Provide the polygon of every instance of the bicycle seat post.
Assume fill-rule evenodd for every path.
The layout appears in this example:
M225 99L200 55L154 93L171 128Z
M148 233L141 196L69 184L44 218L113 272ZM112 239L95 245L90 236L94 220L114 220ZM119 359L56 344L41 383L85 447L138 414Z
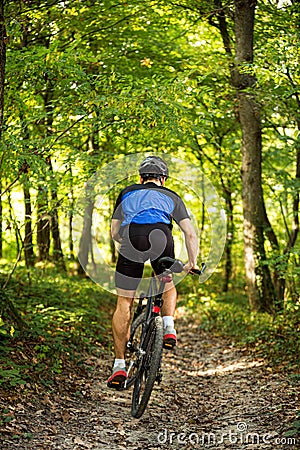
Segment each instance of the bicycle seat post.
M159 281L159 286L157 294L154 299L153 312L159 314L161 308L163 304L163 300L162 297L166 283L172 281L172 274L171 270L167 269L163 272L163 273L157 276L157 277ZM156 311L155 307L156 308L158 309Z
M164 283L160 282L159 289L153 300L152 307L152 314L155 316L159 315L163 304L162 294L163 294Z

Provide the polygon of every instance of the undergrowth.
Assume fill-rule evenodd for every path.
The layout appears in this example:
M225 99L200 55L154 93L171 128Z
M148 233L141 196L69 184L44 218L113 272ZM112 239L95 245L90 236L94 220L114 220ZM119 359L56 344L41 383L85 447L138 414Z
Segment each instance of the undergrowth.
M51 384L53 379L70 365L80 366L84 355L89 354L100 355L111 348L110 323L115 300L114 296L104 291L89 279L68 275L57 270L53 266L41 269L37 268L31 270L31 282L29 283L24 269L19 269L16 273L5 293L5 297L1 299L0 334L0 387L11 387L32 382L36 383ZM23 319L25 327L21 328L16 325L5 312L5 298L9 298Z
M186 278L179 288L181 299L178 304L184 306L199 322L202 329L213 331L218 334L229 337L236 346L246 346L254 352L257 357L264 358L274 370L285 370L290 372L292 377L300 379L299 365L300 345L300 303L294 304L287 302L285 310L281 314L272 315L265 313L251 312L249 306L247 297L243 284L232 286L226 294L221 291L222 282L217 273L200 286L197 281Z
M31 280L29 284L25 269L19 268L12 279L5 295L12 301L26 325L23 329L17 326L5 312L5 298L1 298L0 331L0 387L8 388L32 382L50 386L55 377L68 369L73 370L83 365L85 355L92 354L99 357L112 349L111 318L115 303L115 296L103 290L90 279L65 274L52 267L31 269ZM299 380L300 330L300 305L288 303L284 312L275 316L250 312L244 286L236 284L226 293L222 293L220 280L217 273L203 284L199 284L196 278L187 277L178 285L179 297L178 306L183 306L188 314L194 315L202 328L230 338L235 345L248 347L259 357L266 359L275 370L285 370L290 372L292 376Z

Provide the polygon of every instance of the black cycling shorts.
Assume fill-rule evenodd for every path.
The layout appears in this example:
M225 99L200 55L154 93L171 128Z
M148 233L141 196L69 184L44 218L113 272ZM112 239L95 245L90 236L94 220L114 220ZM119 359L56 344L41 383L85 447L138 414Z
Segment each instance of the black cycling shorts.
M166 256L174 258L174 243L171 228L165 224L153 224L141 225L133 224L122 231L122 240L116 268L115 279L115 283L116 287L126 290L136 290L143 276L144 264L149 259L155 273L158 273L157 266L158 261L161 257Z

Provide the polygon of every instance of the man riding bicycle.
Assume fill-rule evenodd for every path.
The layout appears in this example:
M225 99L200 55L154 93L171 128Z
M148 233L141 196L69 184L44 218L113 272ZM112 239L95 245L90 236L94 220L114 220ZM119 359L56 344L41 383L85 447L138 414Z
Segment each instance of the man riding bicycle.
M184 233L188 258L188 262L183 268L188 273L192 268L197 268L198 240L187 210L179 195L164 186L169 174L167 164L158 156L148 156L141 164L139 169L140 183L131 185L122 190L117 199L111 223L111 234L113 239L121 244L116 268L115 281L118 296L116 309L113 316L112 323L115 357L112 373L107 382L108 386L117 389L125 383L127 376L125 358L126 345L129 339L131 310L136 290L142 278L145 263L149 258L154 272L158 274L157 265L159 258L166 256L174 258L174 243L172 235L172 220L174 219ZM177 342L176 331L174 327L174 316L177 298L177 293L173 281L166 283L163 295L163 303L162 312L164 327L164 348L173 348Z

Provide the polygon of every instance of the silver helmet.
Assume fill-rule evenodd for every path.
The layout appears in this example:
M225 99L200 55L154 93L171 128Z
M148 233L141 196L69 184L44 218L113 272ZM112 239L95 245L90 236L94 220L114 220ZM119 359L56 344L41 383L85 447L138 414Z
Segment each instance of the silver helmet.
M161 158L157 156L150 156L146 158L145 158L140 165L139 172L139 173L142 177L145 176L151 176L159 177L163 176L163 177L167 178L169 174L168 167L164 160Z

